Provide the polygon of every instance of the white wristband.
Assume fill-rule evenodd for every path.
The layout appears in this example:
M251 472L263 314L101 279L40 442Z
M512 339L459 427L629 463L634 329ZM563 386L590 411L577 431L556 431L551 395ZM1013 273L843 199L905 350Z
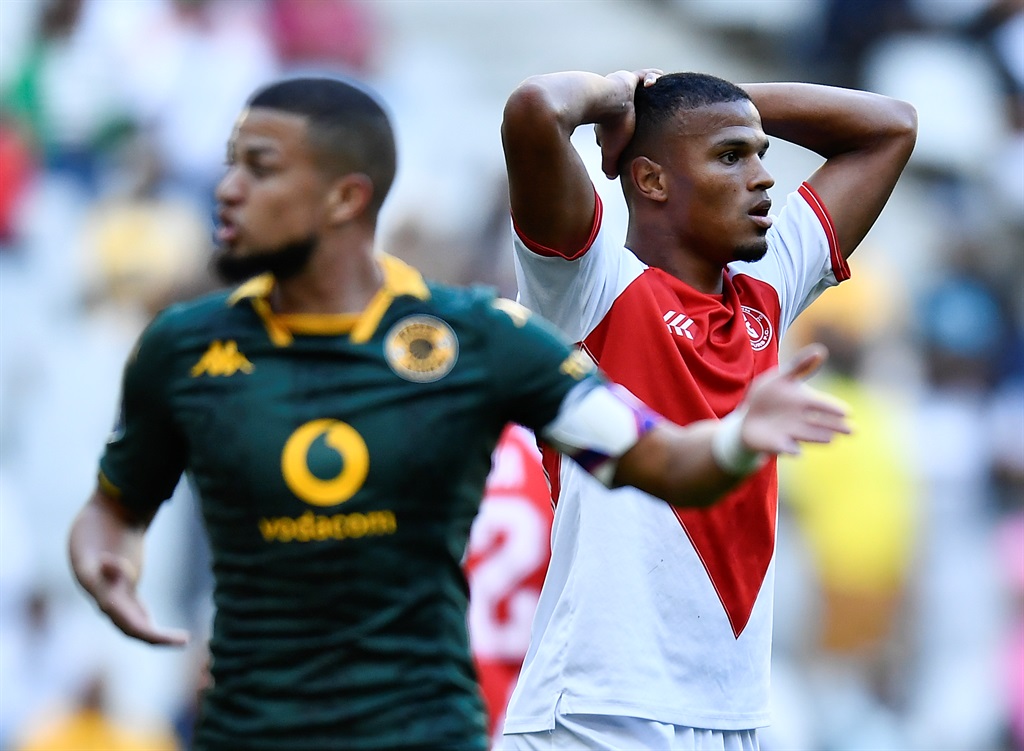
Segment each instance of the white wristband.
M742 476L748 474L762 465L768 457L762 452L754 451L744 445L741 435L743 420L746 414L746 409L737 409L720 420L712 439L711 450L716 463L727 473Z

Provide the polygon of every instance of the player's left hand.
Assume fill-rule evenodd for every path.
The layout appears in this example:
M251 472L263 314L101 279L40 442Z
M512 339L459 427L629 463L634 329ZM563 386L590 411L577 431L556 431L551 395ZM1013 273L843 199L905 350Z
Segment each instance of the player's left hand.
M754 380L744 401L747 410L740 433L741 441L749 451L795 455L800 453L800 443L830 443L837 434L848 434L853 431L848 421L848 406L836 398L810 387L805 381L827 360L827 350L822 344L812 344L803 348L786 364L763 374Z

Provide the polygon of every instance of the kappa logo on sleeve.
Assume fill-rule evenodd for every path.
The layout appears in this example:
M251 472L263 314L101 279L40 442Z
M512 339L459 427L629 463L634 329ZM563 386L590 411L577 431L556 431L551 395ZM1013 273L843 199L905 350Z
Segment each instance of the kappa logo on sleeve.
M208 349L190 371L191 377L198 377L205 374L211 376L231 376L238 372L249 373L253 372L255 366L238 350L237 343L233 340L224 341L216 340L210 344Z
M576 349L561 363L559 371L577 380L581 380L588 375L596 370L597 366L594 360L584 351L580 349Z
M494 308L503 312L511 318L515 326L520 328L525 325L531 314L529 310L522 305L514 301L507 298L496 298L492 303Z

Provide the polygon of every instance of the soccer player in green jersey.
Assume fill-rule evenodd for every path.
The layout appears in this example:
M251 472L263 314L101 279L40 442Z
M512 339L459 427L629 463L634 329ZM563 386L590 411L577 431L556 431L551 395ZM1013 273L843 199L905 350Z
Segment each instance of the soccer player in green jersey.
M183 645L188 634L154 625L136 595L146 528L185 472L198 495L213 554L216 614L210 643L212 685L204 694L195 743L197 749L486 749L485 721L466 636L467 589L460 565L498 436L510 420L523 424L609 485L632 484L679 504L707 504L732 487L767 453L796 453L800 441L826 442L847 428L844 409L802 382L824 356L813 349L755 383L742 407L727 418L680 428L654 414L599 373L587 357L522 308L483 289L458 289L426 282L414 269L373 249L377 216L395 172L395 144L387 116L374 96L357 86L331 79L307 78L274 83L253 95L230 136L227 171L217 189L219 270L239 286L163 310L146 329L124 371L121 418L101 457L98 486L73 523L68 545L74 573L89 595L123 633L153 644Z

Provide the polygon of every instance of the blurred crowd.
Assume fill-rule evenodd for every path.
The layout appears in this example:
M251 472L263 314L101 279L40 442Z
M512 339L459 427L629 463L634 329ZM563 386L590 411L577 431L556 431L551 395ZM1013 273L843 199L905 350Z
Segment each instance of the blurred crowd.
M833 355L818 384L852 404L857 432L852 438L783 463L774 684L775 722L761 740L766 751L835 750L1007 751L1024 748L1024 4L1018 0L814 0L774 4L756 0L594 0L635 15L639 5L661 26L705 32L761 79L791 79L866 88L909 100L921 119L919 146L889 208L852 263L854 280L827 294L802 317L788 342L824 341ZM121 368L140 330L157 309L217 286L208 273L213 195L233 120L250 90L278 75L313 71L358 77L399 100L397 128L414 163L399 173L407 195L472 195L472 201L433 202L450 212L426 210L400 191L386 220L386 248L446 282L486 282L513 296L507 202L498 162L446 156L416 169L439 96L466 100L458 112L474 113L474 92L458 86L412 91L412 86L448 72L401 69L409 57L390 26L409 3L344 0L8 0L0 4L0 751L40 749L173 749L186 747L205 667L210 611L206 555L193 498L184 484L158 514L149 537L142 591L158 622L192 629L192 645L180 652L131 643L100 617L77 590L66 563L65 538L72 517L92 488L99 451L115 417ZM497 128L502 90L489 120L458 123L471 156L475 129ZM557 5L585 14L588 4L552 2L522 8L540 18ZM521 77L543 71L524 58ZM623 66L609 49L607 72ZM721 74L711 58L700 68Z

